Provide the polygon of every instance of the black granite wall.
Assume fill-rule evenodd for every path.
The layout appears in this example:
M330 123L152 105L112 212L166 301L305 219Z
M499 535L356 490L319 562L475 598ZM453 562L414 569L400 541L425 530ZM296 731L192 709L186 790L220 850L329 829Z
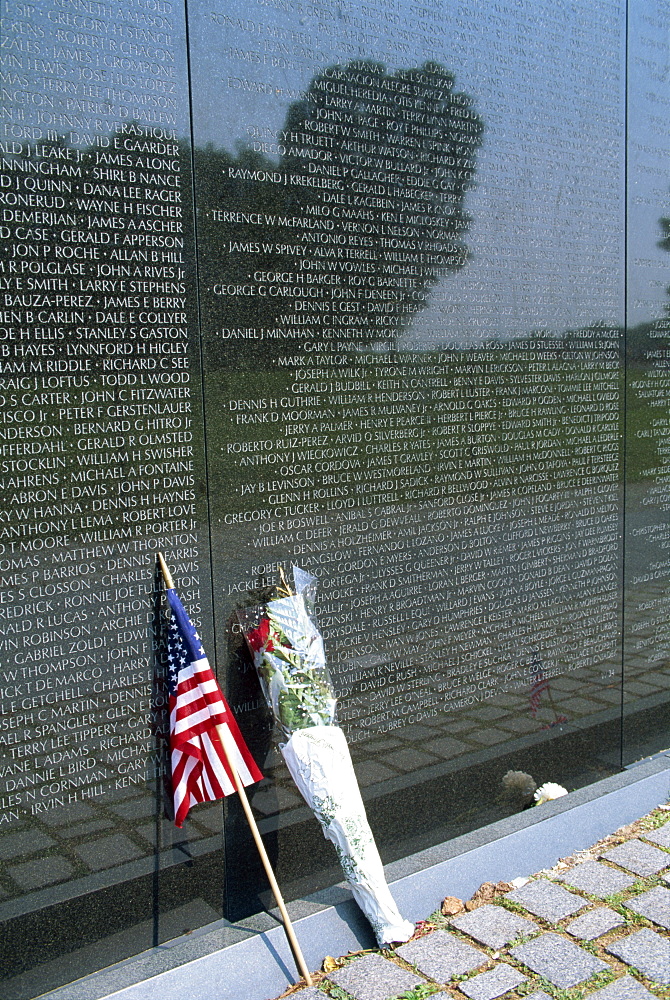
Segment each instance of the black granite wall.
M162 548L265 777L252 801L288 899L338 880L336 860L292 785L233 619L236 606L294 561L319 576L320 618L340 708L373 827L386 862L499 818L518 806L502 795L501 777L511 768L575 789L667 744L669 672L668 141L667 2L351 2L180 3L175 0L50 0L41 4L6 2L2 13L0 155L0 623L0 912L6 923L8 997L30 997L217 919L251 914L269 903L236 802L199 806L180 832L166 818L166 730L162 643L164 616L154 554Z

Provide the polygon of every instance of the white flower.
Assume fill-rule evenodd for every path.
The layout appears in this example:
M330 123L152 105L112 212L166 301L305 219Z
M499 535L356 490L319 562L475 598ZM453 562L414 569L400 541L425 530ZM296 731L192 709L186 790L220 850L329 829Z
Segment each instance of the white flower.
M535 804L539 805L545 802L553 800L568 794L568 791L562 786L553 782L546 782L537 789L534 794Z

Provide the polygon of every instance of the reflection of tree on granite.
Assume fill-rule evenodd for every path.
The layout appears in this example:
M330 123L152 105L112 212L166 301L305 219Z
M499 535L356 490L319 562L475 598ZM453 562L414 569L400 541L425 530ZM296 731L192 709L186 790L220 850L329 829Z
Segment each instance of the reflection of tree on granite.
M663 234L661 239L658 242L658 246L662 249L670 252L670 217L662 217L659 221L659 225ZM666 306L666 311L668 314L669 319L665 321L664 325L670 323L670 302ZM670 296L670 285L666 289L667 294Z
M258 340L249 331L263 331L263 353L286 353L310 325L317 337L393 345L403 326L424 306L430 289L442 276L463 266L468 254L463 240L470 221L463 211L464 194L471 187L483 126L467 95L454 91L454 77L436 63L388 74L381 64L353 61L345 66L330 66L313 79L303 98L291 106L272 152L278 152L278 162L259 152L241 148L236 156L209 148L195 152L201 262L206 308L221 322L220 294L225 298L225 326L241 332L229 340L237 358L249 345L257 356ZM258 284L275 287L275 293L257 294ZM257 271L278 277L255 280Z
M661 228L664 234L662 239L659 242L659 246L666 251L670 251L670 217L662 218L659 221Z
M631 389L627 398L626 409L627 456L626 475L627 482L648 481L664 463L663 454L659 452L658 446L663 436L660 424L654 423L667 410L667 402L661 388L652 388L653 373L664 367L664 359L657 353L670 334L670 302L666 302L664 310L665 314L626 329L625 345L628 383ZM662 236L656 243L659 248L670 252L670 216L665 216L657 220ZM670 297L670 285L665 290Z

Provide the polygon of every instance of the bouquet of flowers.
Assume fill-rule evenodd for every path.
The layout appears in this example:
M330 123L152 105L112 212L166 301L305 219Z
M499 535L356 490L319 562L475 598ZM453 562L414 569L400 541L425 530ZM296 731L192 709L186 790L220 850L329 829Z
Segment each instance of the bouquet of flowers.
M285 586L281 589L286 595L258 608L238 612L266 699L284 735L289 738L295 730L318 725L332 725L335 719L336 701L326 663L322 638L313 621L315 586L315 578L294 566L295 595Z
M336 699L326 664L322 637L315 623L314 610L316 578L294 566L294 594L284 580L278 598L260 607L240 610L238 614L268 705L287 740L280 749L294 782L321 825L325 837L334 844L346 879L358 904L372 925L380 946L408 940L414 932L413 925L401 917L386 883L381 860L368 823L344 733L336 724Z

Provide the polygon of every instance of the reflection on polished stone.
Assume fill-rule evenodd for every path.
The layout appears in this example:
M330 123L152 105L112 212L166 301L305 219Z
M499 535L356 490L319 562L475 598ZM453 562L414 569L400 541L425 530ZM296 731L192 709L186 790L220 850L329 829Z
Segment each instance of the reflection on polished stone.
M58 1L8 5L3 51L0 253L0 655L2 663L0 754L0 913L7 921L7 964L22 996L36 994L223 915L236 916L264 906L265 881L246 851L248 835L237 801L196 806L181 831L171 824L163 595L154 555L164 550L185 605L198 624L265 780L251 794L268 848L290 893L312 891L337 879L334 856L307 815L276 746L253 671L235 629L235 608L294 562L319 576L319 615L345 732L384 860L440 842L512 812L500 786L508 769L578 788L666 745L670 704L668 421L668 210L657 180L667 175L668 134L658 116L663 58L649 27L666 24L662 1L556 4L428 5L332 2L294 10L284 3L119 3L65 16Z

